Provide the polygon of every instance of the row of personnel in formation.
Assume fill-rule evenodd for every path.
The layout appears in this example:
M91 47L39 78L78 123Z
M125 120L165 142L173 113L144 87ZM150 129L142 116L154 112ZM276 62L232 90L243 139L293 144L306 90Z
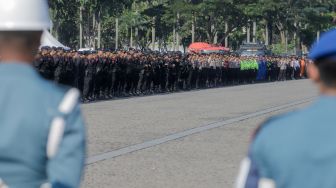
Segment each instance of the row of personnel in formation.
M198 89L240 84L253 83L259 81L280 81L298 79L305 77L305 59L300 59L296 57L239 57L231 55L211 54L190 54L184 55L180 53L167 53L165 54L153 52L129 51L118 51L114 52L99 50L96 52L88 52L66 51L60 49L42 48L36 59L35 66L44 78L55 81L57 83L68 85L78 88L82 94L82 98L84 102L101 99L108 99L114 97L118 97L176 91Z

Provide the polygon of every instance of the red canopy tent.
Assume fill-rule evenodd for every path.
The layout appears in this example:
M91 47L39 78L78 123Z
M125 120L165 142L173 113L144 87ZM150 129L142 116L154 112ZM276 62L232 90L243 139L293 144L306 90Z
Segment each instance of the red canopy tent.
M204 42L195 42L190 45L188 49L189 49L189 52L193 52L198 53L202 51L202 50L217 51L229 51L229 48L224 48L226 47L212 45Z
M197 52L197 53L202 50L208 48L212 47L211 46L210 44L203 42L196 42L191 44L190 44L189 48L188 48L190 52Z

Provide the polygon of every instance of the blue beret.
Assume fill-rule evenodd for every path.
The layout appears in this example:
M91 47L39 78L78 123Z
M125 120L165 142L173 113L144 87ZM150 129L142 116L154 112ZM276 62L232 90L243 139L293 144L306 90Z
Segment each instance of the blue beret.
M323 34L318 42L315 42L315 43L312 47L308 56L311 60L315 60L326 57L334 55L336 55L336 29L333 29Z

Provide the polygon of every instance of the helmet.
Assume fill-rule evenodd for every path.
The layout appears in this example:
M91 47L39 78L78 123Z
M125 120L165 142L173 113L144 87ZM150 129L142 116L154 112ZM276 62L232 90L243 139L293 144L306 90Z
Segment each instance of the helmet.
M48 5L46 0L0 0L0 31L41 31L50 28L51 24L49 14Z

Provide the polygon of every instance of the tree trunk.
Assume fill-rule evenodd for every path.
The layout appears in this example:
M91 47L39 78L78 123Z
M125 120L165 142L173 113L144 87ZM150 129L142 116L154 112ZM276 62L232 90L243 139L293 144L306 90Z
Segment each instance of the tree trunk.
M135 28L135 47L137 50L139 45L138 42L139 44L138 40L139 42L138 33L138 28Z
M273 43L273 25L269 23L268 22L269 34L269 45L272 45Z
M145 43L146 47L146 48L150 48L151 40L150 41L151 30L148 29L146 35L146 45Z
M117 50L119 47L119 19L117 18L115 19L116 23L116 26L115 31L116 29L115 34L115 49Z
M152 50L155 50L155 40L156 36L154 35L156 35L155 31L156 33L155 28L155 17L152 18L153 23L151 24L153 24L152 29Z
M158 43L158 50L161 51L162 45L162 40L163 39L159 38Z
M248 22L246 29L246 33L247 37L246 42L249 43L250 43L251 40L250 39L251 34L250 33L250 25Z
M101 10L99 10L98 15L97 24L98 28L98 32L97 45L98 48L101 48Z
M177 28L176 37L176 41L177 51L179 51L180 45L180 39L179 32L180 26L179 25L180 13L177 13Z
M94 11L92 19L92 33L90 39L91 37L91 45L90 45L94 50L96 47L95 43L96 33L96 14Z
M257 24L255 20L253 22L253 43L256 43L256 36Z
M49 30L52 35L54 35L54 24L52 22Z
M59 40L59 34L58 30L59 26L57 26L54 33L54 37L58 40Z
M266 19L265 28L265 45L268 46L269 44L269 23Z
M228 23L226 20L225 25L225 47L228 47Z
M173 51L176 51L176 44L175 46L176 42L176 29L174 24L173 31L173 38L172 47Z
M294 22L295 32L293 33L294 47L294 54L297 55L297 50L298 52L297 45L297 37L298 33L297 35L298 31L297 24L298 23Z
M213 37L213 40L211 40L213 44L217 44L218 41L217 32L215 29L215 25L213 23L211 26L211 35L210 35L212 39Z
M285 43L286 55L288 52L288 33L286 29L285 34Z
M193 12L192 23L192 32L191 30L192 36L192 43L196 42L195 41L195 17Z
M131 31L130 36L130 48L133 48L133 28L131 25L130 31L131 29L130 33Z
M284 27L282 23L280 22L276 24L277 27L280 33L281 44L284 45L286 44L286 35Z
M303 51L303 49L301 43L302 42L301 35L301 30L300 30L302 27L302 23L301 22L298 23L299 25L298 29L299 28L297 37L298 45L297 43L298 47L297 47L300 53L304 52Z
M79 33L80 31L79 36L80 48L83 48L83 7L81 4L80 9L80 23L79 23L80 25L79 28L80 26Z
M280 32L281 44L284 45L286 44L286 35L284 30L283 30L281 31Z

